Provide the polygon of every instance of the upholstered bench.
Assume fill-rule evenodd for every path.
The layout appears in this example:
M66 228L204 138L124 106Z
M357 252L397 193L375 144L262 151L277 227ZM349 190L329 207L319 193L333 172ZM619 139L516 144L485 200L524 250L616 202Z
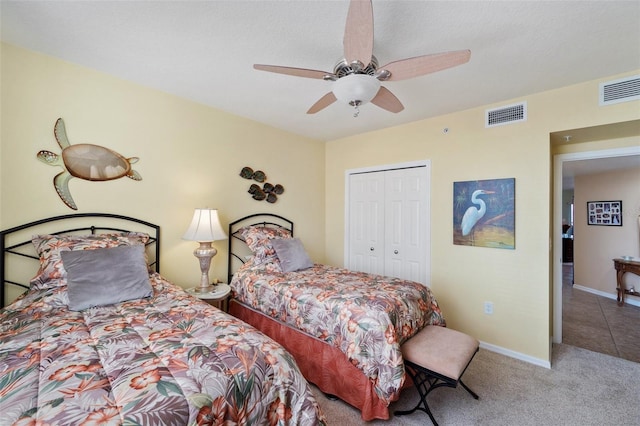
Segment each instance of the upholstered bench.
M427 404L427 395L436 388L445 386L456 388L459 382L476 400L480 397L462 382L461 377L478 350L479 342L475 338L454 330L439 326L428 326L403 344L401 348L407 373L411 378L420 396L420 400L414 409L403 411L395 411L395 415L410 414L417 410L426 411L434 425L438 426Z

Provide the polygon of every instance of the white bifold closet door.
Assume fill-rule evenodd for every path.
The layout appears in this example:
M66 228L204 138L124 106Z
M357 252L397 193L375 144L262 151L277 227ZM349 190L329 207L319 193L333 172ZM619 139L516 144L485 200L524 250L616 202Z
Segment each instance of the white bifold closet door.
M427 257L428 231L428 199L429 195L427 166L414 167L371 172L355 173L349 176L349 250L348 269L406 279L428 284Z

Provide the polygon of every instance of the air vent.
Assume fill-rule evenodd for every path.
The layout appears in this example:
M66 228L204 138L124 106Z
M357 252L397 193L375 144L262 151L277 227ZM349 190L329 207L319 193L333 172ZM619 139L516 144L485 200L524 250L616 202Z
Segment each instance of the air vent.
M513 123L527 121L527 102L521 102L523 103L514 104L488 110L486 110L486 115L485 128L493 127Z
M601 106L608 105L640 99L640 75L636 75L616 80L600 83L599 90L599 103Z

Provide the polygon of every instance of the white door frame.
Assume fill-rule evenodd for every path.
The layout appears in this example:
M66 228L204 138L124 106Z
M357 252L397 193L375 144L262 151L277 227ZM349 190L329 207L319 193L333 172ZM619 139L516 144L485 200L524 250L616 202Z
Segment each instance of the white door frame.
M554 250L553 251L553 343L562 343L562 236L559 230L562 229L562 196L563 166L565 162L634 155L640 155L640 146L595 151L581 152L554 155L554 183L553 206L553 227L552 238Z
M426 160L414 161L410 162L382 165L353 169L349 169L345 171L345 212L344 221L345 225L344 240L344 248L343 265L346 267L349 263L349 239L350 231L349 226L350 210L350 189L349 178L351 174L374 172L419 167L426 167L427 173L427 188L429 188L429 195L426 201L426 216L427 230L425 251L427 274L425 284L430 287L431 267L431 240L430 236L431 232L431 210L430 206L431 180L431 160Z

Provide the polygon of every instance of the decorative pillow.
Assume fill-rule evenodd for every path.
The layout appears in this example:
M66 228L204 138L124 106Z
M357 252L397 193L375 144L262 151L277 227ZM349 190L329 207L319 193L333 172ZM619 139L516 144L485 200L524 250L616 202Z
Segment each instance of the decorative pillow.
M40 259L40 267L36 275L31 281L32 285L41 286L45 285L50 281L67 277L60 253L65 251L88 250L121 246L144 245L149 241L149 235L145 233L129 232L131 233L111 233L79 236L75 235L68 236L54 235L37 235L31 238Z
M288 239L292 238L291 232L287 229L283 228L276 228L264 226L251 226L240 229L240 234L244 239L247 245L254 255L254 263L259 264L272 259L274 257L277 262L277 257L271 241L275 239Z
M153 291L150 283L145 254L145 249L143 245L134 245L95 249L91 250L65 251L60 253L67 275L67 288L70 310L79 311L91 307L108 305L130 300L143 298L151 296Z
M289 238L287 239L274 239L270 241L274 248L278 258L283 272L291 272L309 268L313 266L313 263L308 256L301 241L297 238Z

